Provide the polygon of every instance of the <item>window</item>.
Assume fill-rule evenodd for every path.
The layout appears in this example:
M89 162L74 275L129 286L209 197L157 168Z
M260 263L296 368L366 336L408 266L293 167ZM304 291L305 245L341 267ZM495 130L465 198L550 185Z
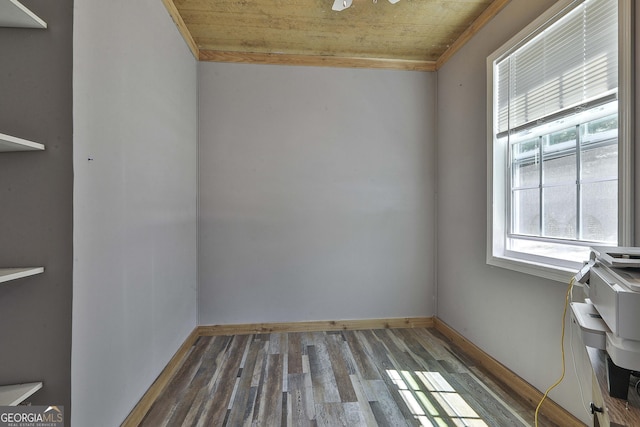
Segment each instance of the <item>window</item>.
M631 174L630 149L630 96L622 88L630 86L630 47L630 18L630 6L628 0L565 0L559 2L543 16L488 58L489 164L489 202L488 263L563 281L587 259L591 245L630 245Z

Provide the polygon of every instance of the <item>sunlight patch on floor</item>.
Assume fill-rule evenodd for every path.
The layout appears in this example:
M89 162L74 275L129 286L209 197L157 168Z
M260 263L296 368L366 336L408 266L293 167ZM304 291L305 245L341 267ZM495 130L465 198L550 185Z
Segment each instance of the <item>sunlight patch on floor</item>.
M439 372L414 371L412 375L410 371L385 370L387 374L397 388L407 407L422 426L446 426L452 423L458 426L481 427L489 427L480 416L446 380ZM417 380L423 384L422 388Z

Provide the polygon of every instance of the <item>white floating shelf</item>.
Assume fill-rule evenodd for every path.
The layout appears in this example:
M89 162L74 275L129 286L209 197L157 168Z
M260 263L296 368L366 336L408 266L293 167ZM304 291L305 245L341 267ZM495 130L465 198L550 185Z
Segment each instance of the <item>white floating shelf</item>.
M47 23L40 18L17 0L0 0L0 27L38 28L47 28Z
M31 267L29 268L0 268L0 283L18 279L42 273L44 272L44 267Z
M36 382L32 383L18 384L0 386L0 406L14 406L18 405L37 391L42 388L43 384L42 382Z
M42 144L8 135L0 133L0 152L28 151L44 150L45 146ZM3 13L0 9L0 15ZM5 0L0 0L1 2Z

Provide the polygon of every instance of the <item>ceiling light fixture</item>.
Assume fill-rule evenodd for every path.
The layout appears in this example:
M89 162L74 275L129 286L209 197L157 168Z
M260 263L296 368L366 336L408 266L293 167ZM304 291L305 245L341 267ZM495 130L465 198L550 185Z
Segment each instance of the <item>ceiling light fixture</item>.
M332 5L332 10L337 11L341 11L348 8L352 5L353 0L334 0L333 7ZM396 4L399 0L387 0L392 4ZM373 0L373 3L377 3L377 0Z
M352 0L334 0L333 7L332 5L332 10L337 11L341 11L351 6L352 2Z

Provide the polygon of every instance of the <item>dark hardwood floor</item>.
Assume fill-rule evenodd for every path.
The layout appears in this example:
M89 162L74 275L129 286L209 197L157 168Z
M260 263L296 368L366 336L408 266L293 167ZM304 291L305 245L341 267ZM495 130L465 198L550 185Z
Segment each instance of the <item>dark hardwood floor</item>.
M146 427L171 426L406 426L525 426L533 424L534 410L495 382L485 373L479 370L434 329L382 329L355 331L288 333L200 337L167 387L151 408L141 424ZM542 418L539 426L554 425Z

